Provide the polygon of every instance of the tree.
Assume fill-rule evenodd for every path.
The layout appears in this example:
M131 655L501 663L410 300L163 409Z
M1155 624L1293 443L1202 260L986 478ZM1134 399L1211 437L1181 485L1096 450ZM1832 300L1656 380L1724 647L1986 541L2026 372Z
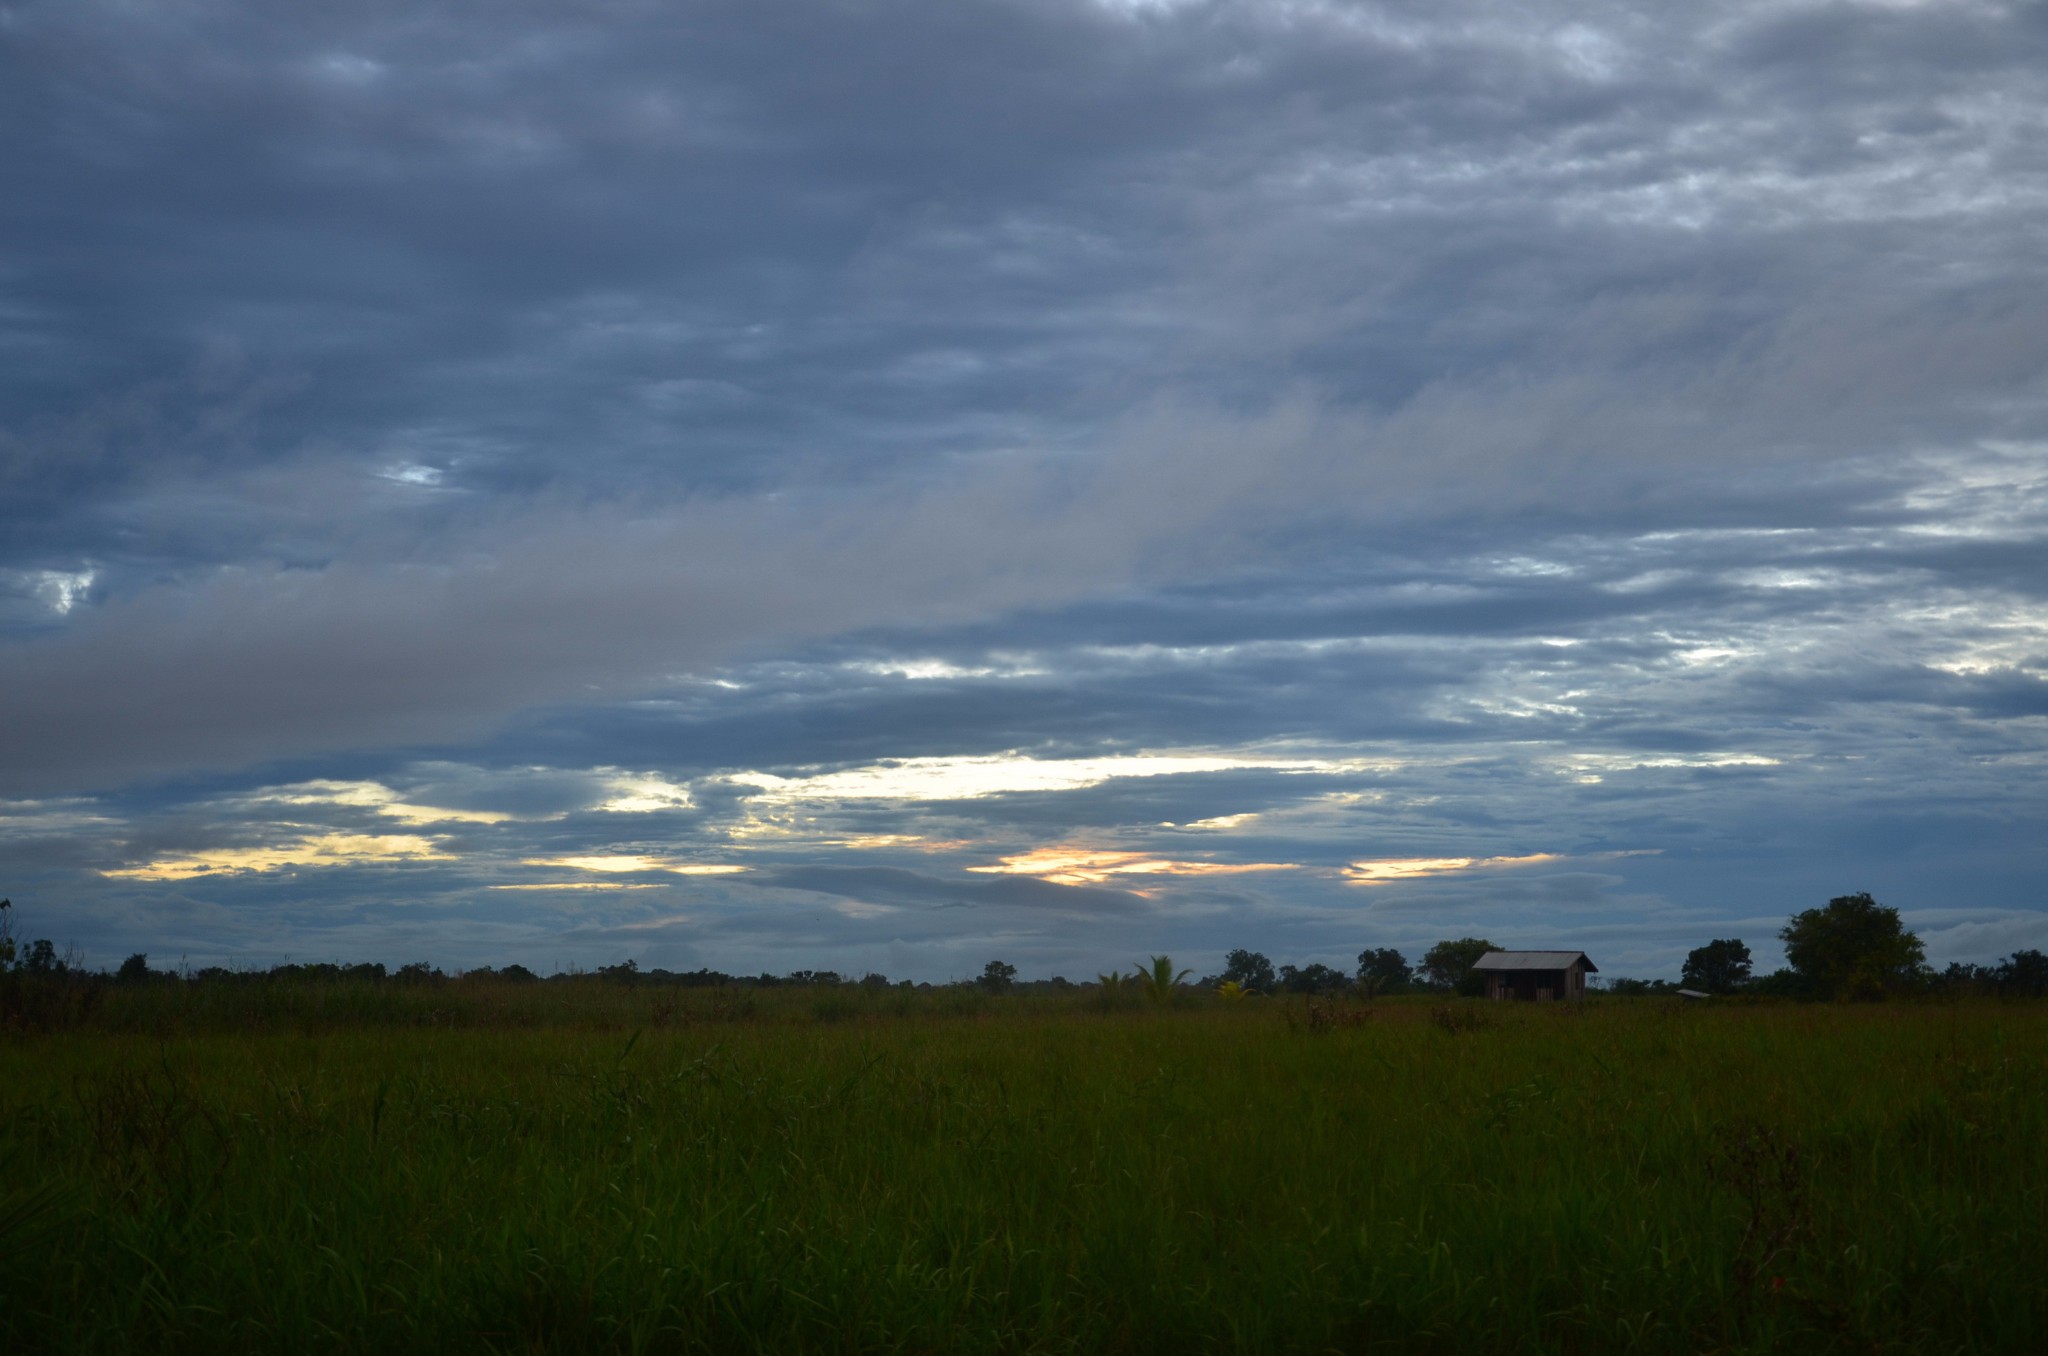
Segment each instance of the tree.
M1138 979L1142 992L1149 1001L1162 1004L1171 1001L1177 994L1180 985L1191 972L1188 968L1175 971L1170 957L1163 955L1151 956L1149 968L1141 968Z
M4 972L12 966L17 950L12 928L12 920L9 914L12 899L0 898L0 972Z
M1243 949L1238 949L1227 952L1225 969L1218 978L1219 983L1234 982L1244 989L1271 992L1275 986L1275 973L1273 964L1264 954Z
M1925 959L1921 939L1902 926L1897 910L1879 905L1867 892L1832 899L1826 907L1795 913L1780 934L1790 967L1820 995L1844 998L1877 998L1916 979Z
M1433 986L1453 990L1466 996L1476 996L1483 991L1483 978L1474 974L1472 967L1481 957L1497 948L1485 939L1468 937L1460 939L1439 941L1425 955L1419 968Z
M30 943L23 954L19 968L26 973L37 975L60 975L68 972L69 968L65 960L57 956L53 943L47 939L39 939Z
M1279 982L1282 988L1290 992L1307 993L1311 994L1344 989L1350 981L1343 972L1322 963L1312 963L1304 967L1285 965L1280 968Z
M977 983L991 994L1001 994L1009 991L1015 979L1017 968L1000 960L991 960L986 965Z
M1717 939L1689 952L1681 972L1681 983L1688 987L1715 994L1729 993L1749 982L1751 975L1751 952L1740 939Z
M1370 994L1399 992L1410 982L1412 971L1403 954L1394 948L1368 948L1358 954L1357 981Z
M146 953L134 953L124 961L117 971L116 981L123 984L133 984L144 983L153 977L148 965Z
M2016 951L1992 971L1999 993L2009 996L2039 997L2048 996L2048 955L2038 950L2027 949Z
M1936 988L1947 993L1973 992L1986 990L1995 987L1998 975L1998 968L1965 962L1951 962L1945 969L1934 976L1933 983Z

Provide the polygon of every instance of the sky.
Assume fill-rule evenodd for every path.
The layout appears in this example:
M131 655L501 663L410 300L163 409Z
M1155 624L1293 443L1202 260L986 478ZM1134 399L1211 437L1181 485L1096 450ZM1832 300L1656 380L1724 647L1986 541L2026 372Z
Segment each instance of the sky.
M1787 915L1857 891L1898 909L1939 965L2048 943L2048 9L2030 3L1201 0L749 0L233 3L0 0L0 883L24 936L49 936L91 965L317 961L880 973L941 982L1002 958L1028 977L1086 978L1163 952L1203 974L1233 947L1352 968L1359 950L1478 935L1506 947L1585 949L1605 975L1675 976L1688 949L1738 936L1770 970Z

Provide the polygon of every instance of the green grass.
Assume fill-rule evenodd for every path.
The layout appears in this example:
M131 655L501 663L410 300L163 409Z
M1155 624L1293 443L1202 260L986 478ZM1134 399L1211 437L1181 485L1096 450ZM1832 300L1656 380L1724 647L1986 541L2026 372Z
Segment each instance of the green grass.
M96 1030L7 1037L0 1067L0 1347L8 1350L1039 1351L2037 1351L2048 1309L2048 1011L2020 1005L1674 1008L1651 1002L1504 1009L1466 1004L1476 1026L1432 1021L1434 1003L1382 1003L1368 1021L1315 1023L1277 1003L1098 1013L1086 1001L549 986L427 989L398 1001L270 996L264 1019L196 1008L193 993L108 998ZM132 1001L173 1035L138 1036Z

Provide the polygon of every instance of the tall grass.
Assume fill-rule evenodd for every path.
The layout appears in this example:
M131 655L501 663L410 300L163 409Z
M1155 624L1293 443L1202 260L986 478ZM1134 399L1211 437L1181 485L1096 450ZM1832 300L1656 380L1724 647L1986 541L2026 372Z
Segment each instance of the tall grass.
M1095 1351L2033 1351L2048 1322L2048 1014L2028 1007L1667 1009L1650 1003L1490 1010L1491 1024L1438 1024L1427 1005L1380 1004L1370 1023L1289 1022L1281 1003L1101 1013L1081 1004L996 1000L944 1015L885 992L853 1011L817 1011L817 996L758 994L753 1012L717 1011L706 993L655 1026L643 993L595 991L566 1025L512 997L448 1025L352 1024L298 1006L275 1028L151 1037L86 1032L13 1039L0 1050L0 1165L67 1202L30 1247L0 1246L0 1347L10 1350Z

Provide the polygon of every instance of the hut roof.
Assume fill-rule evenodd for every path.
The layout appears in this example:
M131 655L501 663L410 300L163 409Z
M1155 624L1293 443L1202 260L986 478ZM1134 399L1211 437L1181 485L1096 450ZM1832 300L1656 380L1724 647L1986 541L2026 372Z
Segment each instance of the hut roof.
M1479 971L1553 971L1568 969L1576 962L1583 962L1584 969L1591 973L1598 973L1598 967L1581 951L1493 951L1485 954L1472 967Z

